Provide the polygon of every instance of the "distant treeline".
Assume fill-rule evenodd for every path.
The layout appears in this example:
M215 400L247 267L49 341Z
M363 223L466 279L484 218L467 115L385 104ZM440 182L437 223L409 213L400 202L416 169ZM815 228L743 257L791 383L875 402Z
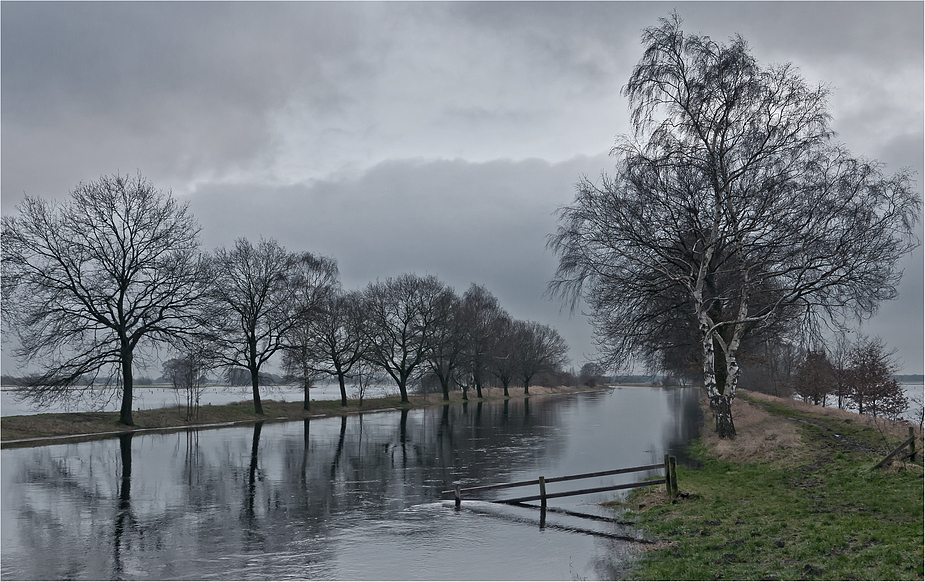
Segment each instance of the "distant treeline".
M656 375L620 375L602 377L597 382L615 385L625 384L660 385L685 385L689 383L670 376ZM540 378L539 385L574 385L580 383L587 383L586 378L567 372L560 372L556 378ZM206 384L215 384L226 383L232 385L246 385L251 381L244 370L232 370L223 379L207 379ZM260 377L261 384L270 385L280 385L292 383L292 379L279 375L270 373L266 374L262 373ZM29 385L29 377L2 375L0 381L4 387L23 386ZM919 374L893 375L896 381L902 384L925 384L925 375ZM136 385L149 385L172 384L166 377L160 377L152 379L147 377L139 377L134 380ZM89 386L95 383L102 385L107 383L105 379L87 377L82 378L80 385Z
M205 378L205 384L226 384L234 386L250 385L251 380L250 376L246 370L232 369L226 372L222 378ZM107 377L97 376L84 376L74 384L80 386L90 386L95 385L100 386L113 385L115 380ZM30 376L23 376L1 375L0 384L5 387L16 386L30 386ZM134 378L134 384L139 386L167 384L171 384L170 380L164 376L153 378L143 376ZM286 384L288 379L282 375L270 373L261 373L259 377L261 384L268 385Z
M893 378L899 382L905 384L921 384L925 383L925 375L919 374L908 374L906 375L894 375Z

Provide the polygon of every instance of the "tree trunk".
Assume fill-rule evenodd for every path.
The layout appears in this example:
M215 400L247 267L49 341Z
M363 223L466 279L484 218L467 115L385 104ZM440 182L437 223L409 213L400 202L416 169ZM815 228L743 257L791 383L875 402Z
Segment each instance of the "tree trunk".
M250 369L251 375L254 406L256 414L260 415L264 414L259 392L259 373L255 366Z
M345 384L345 374L339 370L337 374L338 378L341 397L341 403L342 407L347 407L347 396Z
M130 499L132 463L132 441L134 433L130 432L125 434L120 435L119 439L120 443L120 453L122 465L122 482L119 494L121 500L126 501Z
M401 396L401 402L405 403L409 402L406 385L407 380L403 379L398 384Z
M303 411L310 411L310 396L309 396L311 381L307 377L303 379L304 398L303 401Z
M119 423L129 426L133 426L132 412L133 398L133 379L132 362L133 356L132 351L128 344L127 340L123 340L121 345L122 389L122 400Z
M735 432L731 409L731 404L735 394L739 370L735 356L727 359L726 355L717 344L706 320L703 316L701 322L703 361L704 385L716 423L716 429L720 439L735 439Z
M445 375L442 370L435 369L434 371L440 383L444 401L449 401L449 392L450 374L449 370Z
M719 438L724 439L734 439L736 435L731 409L732 398L722 394L716 394L710 397L710 406L715 418L716 424L716 428Z

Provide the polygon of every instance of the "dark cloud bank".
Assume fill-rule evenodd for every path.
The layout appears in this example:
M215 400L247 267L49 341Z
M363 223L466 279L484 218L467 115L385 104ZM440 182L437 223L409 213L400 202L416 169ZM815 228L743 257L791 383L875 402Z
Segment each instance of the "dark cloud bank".
M593 353L590 326L542 296L557 261L545 248L546 236L555 229L555 209L571 202L579 175L597 176L612 165L606 155L616 136L628 130L626 104L618 93L640 55L639 32L676 8L686 22L685 29L723 40L742 33L761 62L793 62L809 80L830 85L834 129L855 154L881 159L890 171L911 166L922 184L925 155L924 6L921 2L782 2L320 3L209 2L205 3L4 3L0 4L2 213L10 214L23 193L60 198L78 183L112 173L141 171L157 185L191 201L207 249L232 244L235 237L273 237L292 250L310 250L338 259L345 286L353 288L407 271L435 274L461 292L473 281L487 286L517 318L539 320L559 328L571 345L574 365ZM923 255L921 249L907 259L899 300L886 303L867 329L898 349L907 373L923 372Z

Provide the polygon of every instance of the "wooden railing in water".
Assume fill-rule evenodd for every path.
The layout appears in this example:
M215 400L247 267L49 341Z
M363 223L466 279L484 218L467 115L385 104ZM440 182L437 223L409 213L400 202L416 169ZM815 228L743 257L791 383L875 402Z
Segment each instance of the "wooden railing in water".
M463 493L471 493L499 489L534 486L539 485L539 495L531 495L508 499L492 500L492 503L517 504L540 500L542 509L546 507L548 499L559 498L594 493L627 489L656 485L665 484L667 494L671 497L675 497L678 493L675 457L666 454L664 463L558 477L548 479L541 475L538 479L517 482L477 486L462 488L457 485L454 489L441 492L445 499L453 494L457 508L461 503ZM633 483L590 488L554 493L547 493L546 484L637 472L657 470L663 468L665 477L663 478Z

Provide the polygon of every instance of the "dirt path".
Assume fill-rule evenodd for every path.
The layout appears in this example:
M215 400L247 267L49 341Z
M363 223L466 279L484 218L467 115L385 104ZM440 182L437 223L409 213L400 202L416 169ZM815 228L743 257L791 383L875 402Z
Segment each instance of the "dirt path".
M779 398L757 393L746 393L743 397L750 407L761 410L773 418L810 429L799 431L804 447L812 447L817 453L817 459L824 461L839 453L866 453L876 455L886 455L909 436L909 423L866 416L843 410L827 408L793 400ZM917 430L918 435L921 443L921 430Z

